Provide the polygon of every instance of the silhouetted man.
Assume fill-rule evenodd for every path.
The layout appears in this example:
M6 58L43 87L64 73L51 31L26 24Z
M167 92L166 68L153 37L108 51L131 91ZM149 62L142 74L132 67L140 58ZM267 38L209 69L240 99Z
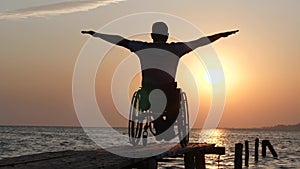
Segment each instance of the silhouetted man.
M209 44L223 37L226 37L239 31L238 30L220 33L213 35L201 38L188 42L178 42L166 43L169 35L167 25L162 22L155 22L152 27L152 31L151 36L154 42L146 42L129 40L118 35L111 35L99 33L92 31L82 31L83 34L89 34L95 37L98 37L109 42L126 48L135 53L139 57L142 73L142 84L141 93L142 97L140 105L140 110L150 110L149 96L150 92L155 89L159 89L163 91L167 99L167 103L164 112L154 121L154 125L156 132L156 136L170 128L177 118L180 106L180 93L177 88L177 84L175 81L176 72L179 61L180 58L184 55L199 47ZM158 140L162 139L169 140L175 136L173 128L169 134L164 138L157 138Z

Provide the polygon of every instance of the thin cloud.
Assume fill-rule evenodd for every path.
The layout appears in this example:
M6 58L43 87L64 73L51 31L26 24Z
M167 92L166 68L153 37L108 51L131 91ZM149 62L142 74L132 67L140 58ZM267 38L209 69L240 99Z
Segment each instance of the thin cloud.
M11 11L7 11L2 13L0 13L0 19L18 19L30 17L39 17L44 16L55 15L71 13L77 12L86 11L97 8L101 6L105 6L114 3L118 3L126 0L89 0L81 1L83 0L79 1L71 1L53 4L34 7L25 8Z

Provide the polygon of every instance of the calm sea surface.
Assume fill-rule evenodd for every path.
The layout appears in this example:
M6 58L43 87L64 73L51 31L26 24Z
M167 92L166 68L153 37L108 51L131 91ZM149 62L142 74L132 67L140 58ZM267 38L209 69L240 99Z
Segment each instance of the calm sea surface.
M250 168L300 168L300 131L281 131L259 130L237 130L217 129L215 130L207 130L203 131L199 130L192 130L190 138L191 138L191 142L201 142L214 143L218 146L222 146L226 147L226 154L219 157L218 155L206 155L207 168L233 168L234 156L234 145L239 142L244 143L245 140L249 140L250 154ZM0 126L0 159L8 157L13 157L17 156L44 152L68 150L86 150L99 148L85 133L81 128L75 127L22 127ZM279 157L278 159L274 159L269 151L267 151L267 157L263 159L260 155L258 163L254 163L254 142L255 138L268 139L274 147ZM176 158L169 162L159 162L159 169L171 169L184 168L183 162L183 158ZM103 137L107 138L107 146L118 146L124 143L116 141L112 142L111 139L112 135L103 129ZM117 129L121 134L126 134L127 129ZM259 154L261 155L261 146Z

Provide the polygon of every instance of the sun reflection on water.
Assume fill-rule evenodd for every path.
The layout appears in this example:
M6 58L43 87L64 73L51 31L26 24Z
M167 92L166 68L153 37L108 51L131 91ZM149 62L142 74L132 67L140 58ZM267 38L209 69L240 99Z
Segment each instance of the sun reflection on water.
M206 143L212 143L217 145L215 146L224 146L227 144L223 141L227 136L226 131L221 129L206 129L202 130L198 129L200 130L195 130L191 132L191 136L192 136L191 142Z

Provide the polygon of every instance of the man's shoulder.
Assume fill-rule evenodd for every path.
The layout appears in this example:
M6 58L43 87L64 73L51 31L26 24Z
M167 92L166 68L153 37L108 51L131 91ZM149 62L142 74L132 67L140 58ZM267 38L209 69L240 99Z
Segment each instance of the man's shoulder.
M140 50L144 48L146 47L144 46L148 46L149 42L145 42L136 40L132 40L128 41L128 48L133 52Z
M128 43L130 43L132 45L138 45L143 44L147 44L147 42L140 41L136 40L129 40Z
M168 44L173 45L182 45L186 43L184 42L171 42Z

